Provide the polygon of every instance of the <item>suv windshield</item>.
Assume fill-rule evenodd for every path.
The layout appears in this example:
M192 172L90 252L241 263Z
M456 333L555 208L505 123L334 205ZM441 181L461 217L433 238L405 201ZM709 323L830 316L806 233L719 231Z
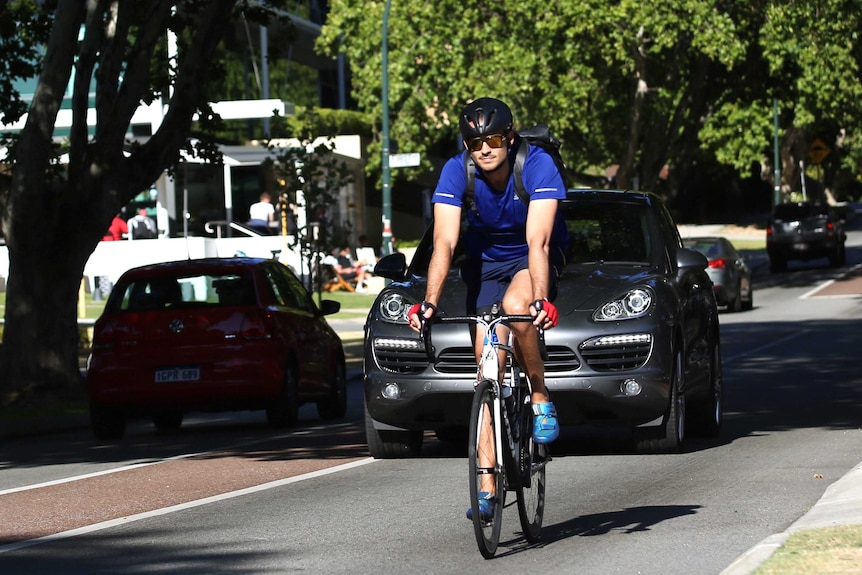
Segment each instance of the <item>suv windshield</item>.
M572 263L580 263L602 261L648 263L652 258L649 216L646 207L633 204L567 202L562 205L569 233L569 247L566 259Z

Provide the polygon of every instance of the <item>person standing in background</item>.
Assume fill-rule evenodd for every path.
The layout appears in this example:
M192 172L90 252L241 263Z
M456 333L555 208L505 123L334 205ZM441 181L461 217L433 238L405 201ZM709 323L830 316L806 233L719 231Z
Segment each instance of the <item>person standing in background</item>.
M114 216L114 217L105 235L103 236L102 241L116 241L124 239L125 236L127 236L129 231L127 223L121 218L119 213Z
M136 216L129 220L128 225L129 237L134 240L141 239L153 239L158 237L158 232L157 227L153 219L149 217L145 208L140 208Z
M249 211L250 220L248 225L263 234L270 235L269 223L275 220L275 209L271 201L270 193L264 192L260 196L260 200L250 206Z

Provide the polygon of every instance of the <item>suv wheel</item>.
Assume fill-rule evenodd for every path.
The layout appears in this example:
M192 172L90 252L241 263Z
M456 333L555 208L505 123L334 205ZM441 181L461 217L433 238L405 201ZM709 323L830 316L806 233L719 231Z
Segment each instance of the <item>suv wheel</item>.
M686 407L683 382L684 378L683 356L681 351L677 350L674 357L674 367L668 409L664 419L664 424L657 429L637 429L635 438L637 451L643 453L661 454L678 453L682 450L685 434Z
M365 426L367 442L371 456L377 459L391 459L417 457L420 455L424 432L412 430L378 430L374 428L373 421L366 407L365 412Z

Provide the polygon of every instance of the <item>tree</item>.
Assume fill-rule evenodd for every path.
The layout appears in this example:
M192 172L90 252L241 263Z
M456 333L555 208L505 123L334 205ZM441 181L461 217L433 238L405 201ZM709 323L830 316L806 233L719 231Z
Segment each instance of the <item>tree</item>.
M728 2L719 0L682 0L675 2L568 0L541 4L512 0L490 4L476 0L441 0L434 3L392 0L389 24L390 133L402 152L456 151L457 121L453 120L465 102L479 96L496 96L510 103L520 126L545 121L563 142L564 158L579 171L600 171L611 164L619 164L617 185L625 188L638 179L642 189L661 191L660 176L670 167L669 194L695 180L694 193L709 197L707 172L748 172L752 162L762 163L772 155L772 98L781 101L782 156L790 166L803 157L813 135L823 131L836 153L828 159L848 170L859 168L862 148L855 144L851 128L859 123L861 100L859 29L862 11L858 0ZM333 5L318 45L329 54L344 52L352 63L354 95L362 110L380 117L381 25L384 1L344 0Z
M174 163L187 140L195 112L205 119L215 119L209 106L205 87L216 47L233 24L235 10L242 9L247 17L263 16L261 8L252 9L237 0L151 0L143 3L132 0L60 0L39 4L52 21L26 123L12 151L14 165L1 219L10 257L4 336L0 359L0 387L5 405L29 391L63 389L79 382L76 304L84 266L115 213L141 190L146 188ZM146 142L134 145L127 141L131 119L139 105L164 97L168 105L161 124ZM59 153L53 139L55 121L68 86L71 90L73 124L63 148L68 155L68 168L62 176L50 169ZM165 39L168 28L178 35L178 56L169 62L156 56L165 54ZM87 116L91 86L95 91L96 126L88 133ZM11 14L12 2L4 4L4 17Z
M389 21L391 130L400 151L425 151L438 141L450 142L448 149L456 152L457 113L468 100L483 95L499 97L511 105L520 126L546 121L564 144L563 152L568 164L580 171L602 168L614 162L622 165L622 177L629 182L637 169L647 175L641 181L651 182L663 167L684 125L697 111L691 107L699 87L696 82L711 61L728 67L741 53L741 47L734 41L732 21L716 2L651 3L597 0L557 2L543 5L539 11L533 3L505 0L492 5L474 0L427 3L393 0ZM353 85L360 108L379 113L380 76L380 25L383 3L347 0L333 6L319 42L330 55L342 50L352 63L363 63L353 67Z

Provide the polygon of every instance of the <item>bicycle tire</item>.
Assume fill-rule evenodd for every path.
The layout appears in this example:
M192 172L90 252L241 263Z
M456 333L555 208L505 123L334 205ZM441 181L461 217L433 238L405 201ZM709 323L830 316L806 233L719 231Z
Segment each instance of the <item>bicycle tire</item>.
M525 401L521 407L520 430L518 445L518 457L520 478L516 492L519 517L524 537L528 542L533 543L540 539L545 503L546 473L546 464L549 458L547 446L533 442L533 415L530 401Z
M484 425L490 422L490 431L493 437L495 427L501 424L494 416L494 387L491 381L485 380L478 384L475 390L471 410L468 451L470 496L474 533L480 553L487 559L494 557L498 546L502 523L502 515L506 495L503 477L503 470L496 465L496 460L493 468L482 468L479 460L481 453L479 442L480 433ZM496 492L494 511L490 520L483 520L479 510L478 493L483 490L482 479L492 473Z

